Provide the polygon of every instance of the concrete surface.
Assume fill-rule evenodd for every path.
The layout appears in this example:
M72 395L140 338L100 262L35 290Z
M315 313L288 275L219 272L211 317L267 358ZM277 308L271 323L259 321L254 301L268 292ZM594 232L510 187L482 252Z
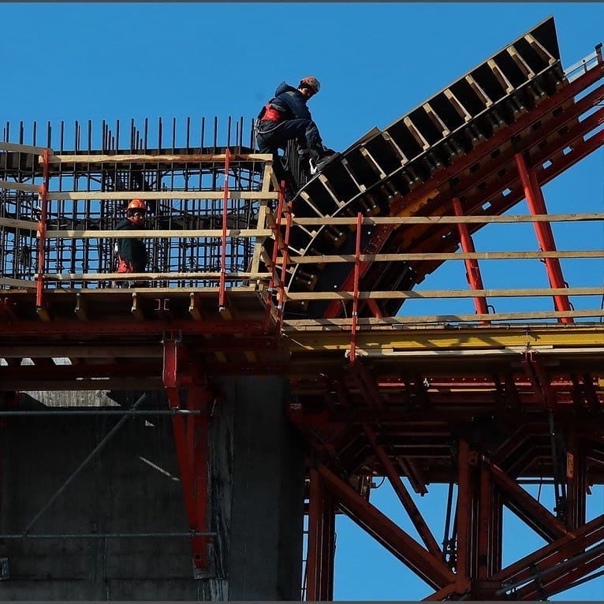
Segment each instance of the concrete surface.
M224 382L225 398L216 405L212 419L210 473L211 488L210 529L219 533L214 546L213 579L194 580L189 537L107 538L0 539L0 558L8 558L9 578L0 582L0 600L191 600L299 600L302 547L303 475L303 450L284 417L285 384L279 379L247 377ZM73 481L31 529L29 534L186 533L188 527L181 490L170 417L164 416L131 417L83 471ZM3 418L0 430L0 533L20 534L28 524L120 418L115 416L39 417L31 416ZM29 406L51 405L55 409L62 397L67 406L112 405L108 398L128 407L141 393L123 393L119 396L77 393L30 393ZM154 393L144 407L164 406L163 393Z

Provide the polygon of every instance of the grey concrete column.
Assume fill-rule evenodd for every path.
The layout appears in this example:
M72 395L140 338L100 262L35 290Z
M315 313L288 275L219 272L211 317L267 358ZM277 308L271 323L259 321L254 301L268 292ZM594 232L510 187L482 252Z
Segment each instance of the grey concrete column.
M228 559L228 600L300 600L303 529L304 452L301 441L285 416L287 397L287 382L279 378L257 377L243 377L226 382L224 388L227 394L226 406L232 410L233 480L231 508L230 549Z

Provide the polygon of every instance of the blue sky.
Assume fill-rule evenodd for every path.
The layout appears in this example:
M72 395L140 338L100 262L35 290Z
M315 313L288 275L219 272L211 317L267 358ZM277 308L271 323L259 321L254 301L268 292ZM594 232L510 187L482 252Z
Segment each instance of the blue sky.
M385 127L550 15L555 15L564 68L587 56L604 37L604 3L267 3L46 3L0 4L3 103L0 124L24 122L27 133L33 120L40 122L122 120L201 118L254 117L282 79L294 84L303 76L314 74L322 81L322 91L309 104L327 146L342 151L374 126ZM342 600L377 598L407 600L426 596L429 589L345 520L338 521L336 598ZM544 191L550 212L604 211L604 157L602 149ZM450 266L438 271L425 282L432 289L460 280L459 287L466 287L461 268ZM436 487L422 507L442 533L442 489ZM524 535L510 540L511 557L525 554L517 544L531 545L530 533L509 519L510 535ZM575 599L604 599L604 578L566 595ZM574 285L602 285L604 272L602 262L582 275L573 273ZM375 502L396 517L400 507L385 484L375 495ZM597 249L604 247L602 225L586 232L582 246ZM604 496L600 488L591 499L591 516L604 512ZM507 287L502 270L486 276L486 287ZM476 240L477 250L487 250L492 236L479 234ZM577 246L574 234L566 247ZM536 279L545 280L543 270Z

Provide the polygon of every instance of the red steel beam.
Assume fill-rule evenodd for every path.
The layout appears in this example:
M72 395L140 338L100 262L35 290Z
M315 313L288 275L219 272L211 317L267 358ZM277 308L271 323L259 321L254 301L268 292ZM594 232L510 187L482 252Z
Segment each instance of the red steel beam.
M533 170L528 170L524 157L520 154L516 154L515 159L529 209L532 215L540 215L547 214L546 208L542 193ZM543 222L534 222L534 227L539 244L542 251L557 251L553 236L553 232L550 224ZM550 287L558 289L566 287L562 272L559 258L545 258L544 261L547 271ZM554 300L555 308L558 312L572 310L567 296L555 295ZM574 323L573 319L569 317L563 317L558 320L563 323Z
M504 494L507 507L544 539L550 543L556 539L569 533L565 525L546 508L523 489L495 464L489 464L489 471L494 481Z
M473 290L483 290L484 286L477 259L465 259L464 262L466 270L466 276L468 283ZM467 226L467 224L456 224L461 244L463 253L471 253L475 252L475 247ZM478 314L488 314L487 298L474 298L475 309ZM460 217L464 215L461 203L458 197L454 197L452 201L455 215ZM490 324L490 321L482 321L483 324Z
M456 593L457 585L456 583L452 583L422 599L422 601L444 601L448 600L451 595Z
M592 558L577 564L577 566L570 567L566 565L558 569L553 567L546 577L542 576L528 585L516 591L513 595L519 600L536 600L545 597L550 597L572 587L574 582L588 576L591 572L604 568L604 552L601 552Z
M489 580L504 583L508 585L531 580L536 566L551 565L562 561L582 551L604 539L604 513L575 531L567 534L551 543L528 555L491 576Z
M141 334L160 335L167 333L178 332L196 334L263 334L263 321L249 320L199 320L174 319L176 320L154 319L145 321L125 320L104 321L106 320L90 321L58 320L50 322L45 322L29 320L18 321L14 323L1 323L1 330L4 335L20 334L24 336L62 335L62 343L69 341L67 336L88 335L99 335L97 336L120 334L137 335Z
M371 445L382 465L391 485L429 552L438 558L442 558L442 552L428 526L402 481L398 473L383 446L377 443L377 438L375 433L369 425L365 424L364 431Z
M414 572L434 589L439 589L451 584L455 581L455 576L445 563L428 552L410 536L376 508L369 503L340 478L324 465L320 464L317 469L323 480L326 488L332 493L340 507L351 519L372 536L397 558L403 562Z

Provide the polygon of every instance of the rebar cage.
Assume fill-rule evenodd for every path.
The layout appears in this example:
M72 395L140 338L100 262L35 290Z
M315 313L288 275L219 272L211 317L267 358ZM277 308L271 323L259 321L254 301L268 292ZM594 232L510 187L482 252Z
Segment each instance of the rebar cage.
M242 119L234 123L229 118L224 136L218 137L218 119L209 128L203 118L195 129L188 119L181 132L173 119L169 142L161 119L152 138L147 119L141 130L132 121L124 144L124 130L117 121L114 134L103 121L99 140L95 139L91 121L85 130L77 121L70 130L61 122L57 140L53 140L54 129L48 124L44 146L38 146L37 125L33 125L28 141L21 122L17 143L9 143L10 125L5 125L0 153L0 261L4 286L33 284L37 274L44 271L45 287L99 288L110 287L112 282L102 276L116 271L115 236L107 236L125 216L125 210L130 199L137 197L144 198L148 208L145 230L164 232L164 236L145 239L149 257L147 272L157 276L150 282L153 286L216 287L221 270L228 275L227 286L242 285L257 269L258 254L253 254L266 235L259 221L260 207L277 196L268 193L271 179L264 179L265 162L253 155L252 124L247 128ZM45 206L43 258L40 254L42 205ZM43 152L47 149L48 166L45 173ZM244 146L243 139L248 133L251 146ZM73 136L73 145L66 145L67 136ZM41 186L46 188L46 200L40 193ZM219 147L218 138L223 138L226 144Z

